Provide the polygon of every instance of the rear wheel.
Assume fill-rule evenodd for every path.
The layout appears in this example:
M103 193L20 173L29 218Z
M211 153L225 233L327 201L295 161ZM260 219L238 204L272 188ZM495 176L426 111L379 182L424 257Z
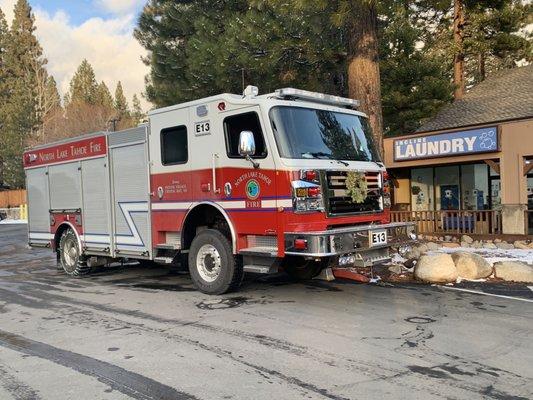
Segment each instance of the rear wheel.
M68 228L61 236L59 243L59 264L65 273L71 276L79 276L84 275L90 272L90 268L83 259L77 236L72 229Z
M243 266L239 259L232 252L231 241L218 230L208 229L199 233L193 240L189 250L188 263L191 277L197 289L206 294L221 294L235 290L240 286L243 276Z
M307 260L303 257L291 256L286 256L282 262L282 266L285 271L292 279L297 280L308 280L313 278L320 274L321 270L327 267L328 262L328 258L323 258L319 261L311 260Z

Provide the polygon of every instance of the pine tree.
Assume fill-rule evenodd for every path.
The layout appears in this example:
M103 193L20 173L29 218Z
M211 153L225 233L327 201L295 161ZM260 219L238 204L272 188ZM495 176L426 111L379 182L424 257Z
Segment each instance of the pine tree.
M121 119L130 116L129 106L126 98L124 94L122 85L119 80L116 87L115 94L114 106L120 120Z
M73 78L70 83L70 89L66 101L68 104L78 102L84 102L88 104L97 104L97 97L98 85L95 76L94 70L90 63L85 58L78 68Z
M100 105L106 108L113 109L114 107L114 101L112 96L107 86L103 80L98 86L97 91L96 100L96 104Z
M135 94L133 95L132 104L132 111L131 116L133 120L134 125L136 125L140 124L143 120L145 116L145 114L143 113L140 101L137 95Z
M465 72L470 84L474 84L485 79L488 74L500 69L515 67L517 62L522 60L528 62L533 60L531 39L532 35L526 28L532 19L533 4L519 0L469 0L467 4L464 46L465 46L466 58Z
M42 50L38 41L34 34L35 29L34 18L30 6L26 0L18 0L14 9L14 18L10 31L5 53L4 73L6 74L4 83L8 98L3 107L3 138L0 150L0 158L3 162L3 176L6 183L13 187L22 187L24 183L24 175L21 160L23 150L28 140L37 130L39 124L40 111L38 107L37 78L38 73L42 73L46 61L42 57Z
M6 104L9 97L9 92L6 84L7 76L8 76L6 68L6 58L7 44L9 41L9 29L3 12L0 8L0 187L3 186L4 181L3 170L3 158L5 155L5 145L3 142L7 139L5 131L6 127L6 119L5 115L6 111Z
M384 128L387 135L396 135L414 132L424 121L434 116L443 105L451 101L453 88L449 69L450 65L444 57L429 54L426 46L420 48L419 41L424 35L425 24L421 22L418 12L403 1L390 4L387 10L381 27L380 38L381 42L380 51L381 60L380 64L381 74Z
M48 104L48 108L53 110L61 107L61 100L57 86L57 84L53 76L49 76L47 80L46 89L46 99Z

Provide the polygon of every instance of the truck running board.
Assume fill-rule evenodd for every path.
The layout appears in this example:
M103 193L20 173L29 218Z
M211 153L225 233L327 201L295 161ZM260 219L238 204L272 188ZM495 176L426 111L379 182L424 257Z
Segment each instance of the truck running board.
M250 256L267 257L277 257L278 251L277 247L248 247L250 248L241 249L238 254Z
M159 264L172 264L174 259L173 257L155 257L153 261Z
M244 268L243 266L244 271L249 273L264 274L274 274L278 272L278 268L274 265L270 266L256 265L244 265Z

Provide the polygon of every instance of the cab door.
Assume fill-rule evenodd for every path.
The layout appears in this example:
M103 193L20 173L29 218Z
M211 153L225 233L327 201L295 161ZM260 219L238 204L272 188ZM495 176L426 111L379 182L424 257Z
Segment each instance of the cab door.
M238 233L238 249L249 247L277 247L277 218L276 167L273 155L273 143L268 143L268 138L265 134L265 126L259 107L255 106L224 113L221 117L224 146L223 152L217 156L217 171L219 179L223 206L230 216ZM239 146L240 134L244 131L249 131L253 133L255 144L255 154L251 157L260 166L255 169L253 163L239 154Z

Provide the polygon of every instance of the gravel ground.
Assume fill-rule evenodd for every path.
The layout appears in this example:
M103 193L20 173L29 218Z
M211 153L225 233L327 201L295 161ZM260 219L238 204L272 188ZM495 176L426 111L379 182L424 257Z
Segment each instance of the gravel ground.
M528 399L533 397L533 303L529 300L485 296L424 285L382 286L336 282L313 281L294 284L282 274L266 278L248 277L239 293L210 297L194 291L188 276L168 269L131 266L102 269L84 279L71 279L56 271L54 256L47 250L26 249L26 226L0 225L0 399L300 399Z

